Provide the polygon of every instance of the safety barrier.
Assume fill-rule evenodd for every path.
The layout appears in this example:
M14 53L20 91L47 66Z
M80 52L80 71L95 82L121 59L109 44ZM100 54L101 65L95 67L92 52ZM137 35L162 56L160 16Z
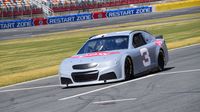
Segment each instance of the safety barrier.
M136 14L148 13L152 12L152 6L140 6L142 7L128 8L116 10L111 10L99 12L87 13L78 14L74 14L62 16L53 16L45 18L38 18L23 20L18 20L6 21L0 22L0 29L5 29L16 28L27 27L43 25L52 24L56 24L69 22L82 21L96 19L103 18L107 18L120 16L124 16Z
M200 0L186 0L188 1L177 2L161 4L159 4L151 6L145 6L130 8L121 9L117 10L110 10L99 12L88 13L78 14L74 14L62 16L57 16L45 18L38 18L22 20L16 20L6 21L0 22L0 29L7 29L16 28L27 27L43 25L52 24L56 24L70 22L80 21L96 19L103 18L107 18L120 16L124 16L136 14L148 13L155 12L173 10L177 9L186 8L197 6L200 6Z

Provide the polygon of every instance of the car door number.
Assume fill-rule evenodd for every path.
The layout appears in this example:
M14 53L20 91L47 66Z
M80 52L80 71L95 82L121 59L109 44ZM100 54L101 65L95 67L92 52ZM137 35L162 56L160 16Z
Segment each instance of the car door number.
M143 60L143 65L146 67L150 65L151 63L151 61L148 50L147 48L142 48L141 50L140 48L140 53L143 58L143 59L142 62Z

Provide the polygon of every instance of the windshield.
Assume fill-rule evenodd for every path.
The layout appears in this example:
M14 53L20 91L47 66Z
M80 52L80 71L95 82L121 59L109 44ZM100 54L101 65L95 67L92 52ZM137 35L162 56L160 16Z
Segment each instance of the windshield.
M129 40L128 36L114 36L112 37L104 37L96 39L94 39L87 41L87 42L80 50L77 54L82 54L94 52L103 51L117 50L122 49L128 49L128 38Z

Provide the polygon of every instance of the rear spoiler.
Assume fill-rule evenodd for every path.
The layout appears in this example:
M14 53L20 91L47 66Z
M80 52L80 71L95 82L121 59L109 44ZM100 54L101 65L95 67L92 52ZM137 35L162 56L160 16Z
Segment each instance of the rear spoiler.
M163 35L159 35L154 37L157 39L163 39Z

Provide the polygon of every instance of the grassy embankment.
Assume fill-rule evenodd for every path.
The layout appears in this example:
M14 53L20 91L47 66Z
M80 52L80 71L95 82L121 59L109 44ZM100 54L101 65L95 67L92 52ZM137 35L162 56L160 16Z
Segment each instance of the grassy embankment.
M74 54L85 41L92 35L115 31L130 30L141 29L149 31L156 35L163 34L167 42L167 44L170 49L192 44L200 43L200 12L195 14L185 15L159 19L150 20L141 22L137 22L108 26L93 28L84 29L55 33L41 36L37 36L37 38L24 38L12 40L6 40L0 41L0 86L4 86L25 81L31 80L39 78L56 74L58 70L58 66L63 59L70 56Z

